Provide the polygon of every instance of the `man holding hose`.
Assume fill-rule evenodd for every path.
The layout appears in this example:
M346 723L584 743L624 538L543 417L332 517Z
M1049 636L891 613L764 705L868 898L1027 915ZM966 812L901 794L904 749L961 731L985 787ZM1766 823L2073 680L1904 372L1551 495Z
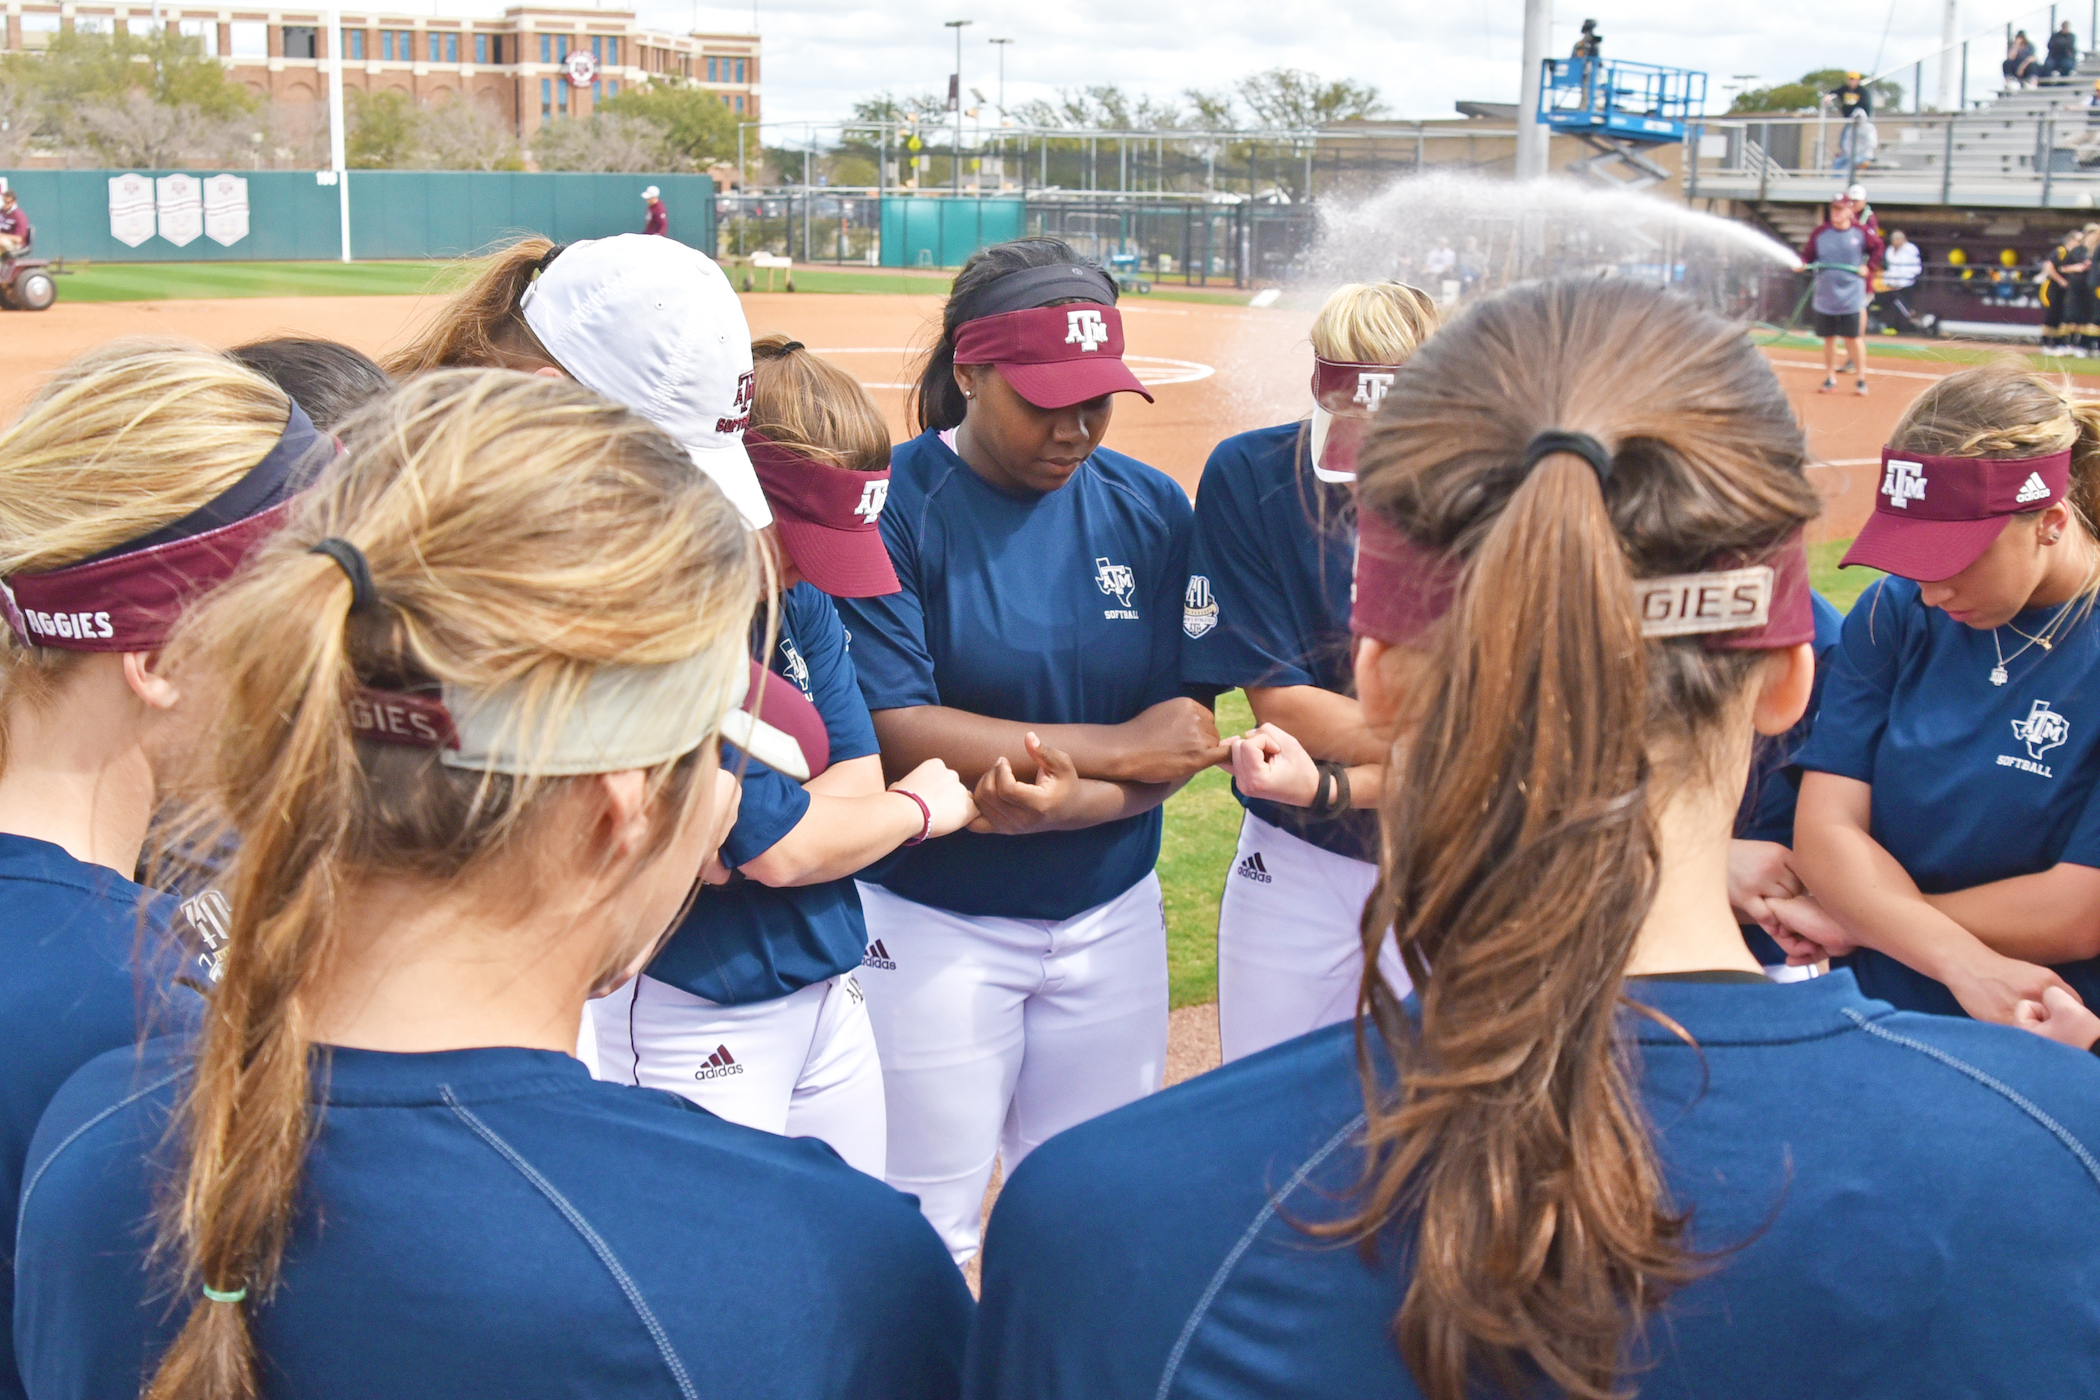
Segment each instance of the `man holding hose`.
M1811 233L1803 247L1803 270L1814 269L1813 308L1816 335L1822 338L1826 377L1819 392L1837 392L1837 346L1843 339L1859 376L1855 391L1861 396L1869 392L1865 376L1864 315L1870 295L1870 278L1882 255L1882 241L1876 233L1856 222L1853 204L1842 198L1831 203L1826 220Z

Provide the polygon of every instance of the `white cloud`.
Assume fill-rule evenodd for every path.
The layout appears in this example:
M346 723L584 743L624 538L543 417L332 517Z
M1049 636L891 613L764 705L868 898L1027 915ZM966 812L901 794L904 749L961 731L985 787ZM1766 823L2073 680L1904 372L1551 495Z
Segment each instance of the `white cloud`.
M963 35L963 83L996 99L997 52L987 39L1007 36L1007 105L1087 84L1108 83L1165 97L1189 87L1220 87L1245 74L1281 64L1377 85L1398 117L1449 117L1457 100L1514 101L1519 78L1522 8L1515 0L1460 5L1343 3L1339 0L1207 0L1066 0L1054 5L1007 0L950 0L946 8L875 7L838 0L760 0L755 19L765 44L764 101L767 120L826 122L843 117L853 99L879 92L943 91L954 60L954 36L943 20L973 18ZM1755 74L1762 84L1788 81L1813 68L1905 65L1939 47L1940 6L1884 0L1763 0L1757 5L1671 5L1611 0L1556 11L1553 54L1565 55L1584 16L1598 18L1609 56L1707 71L1716 111L1726 104L1720 86L1738 74ZM640 19L652 27L750 33L755 11L750 7L677 4L642 4ZM2010 3L1963 6L1965 31L1987 30L2012 19L2040 40L2049 9ZM1993 85L2001 52L1995 31L1972 43L1968 92L1980 96ZM2061 11L2087 39L2088 7L2064 5ZM1937 72L1928 61L1924 86L1933 94ZM1893 75L1910 90L1909 72Z

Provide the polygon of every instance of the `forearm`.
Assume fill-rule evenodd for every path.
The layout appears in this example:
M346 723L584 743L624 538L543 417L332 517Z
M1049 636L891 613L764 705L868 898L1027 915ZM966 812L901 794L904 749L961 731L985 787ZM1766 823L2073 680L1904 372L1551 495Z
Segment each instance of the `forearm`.
M809 808L799 823L771 848L739 867L745 876L773 888L821 884L853 874L901 846L923 830L926 819L918 803L899 793L884 791L872 795L843 797L812 792Z
M1143 814L1161 805L1187 781L1170 783L1143 783L1082 779L1077 807L1073 815L1065 820L1042 828L1046 830L1079 830Z
M2095 904L2095 870L2061 865L2048 871L2001 880L1942 895L1925 896L1928 903L1994 950L2009 957L2047 965L2080 961L2100 956L2100 907Z
M1309 685L1275 687L1248 687L1245 692L1258 723L1271 723L1295 737L1315 759L1367 766L1382 764L1387 746L1367 729L1359 700Z
M1083 778L1113 778L1123 756L1116 725L1040 725L997 719L950 707L928 705L875 711L873 717L881 745L884 776L893 782L929 758L941 758L967 784L973 785L1004 756L1017 776L1032 781L1037 766L1026 750L1025 735L1033 731L1047 747L1058 748L1071 755L1076 769Z
M1887 954L1913 969L1945 982L1948 967L1978 950L1979 940L1958 922L1933 907L1900 864L1865 829L1846 821L1819 823L1798 818L1794 856L1801 877L1820 905L1862 946Z

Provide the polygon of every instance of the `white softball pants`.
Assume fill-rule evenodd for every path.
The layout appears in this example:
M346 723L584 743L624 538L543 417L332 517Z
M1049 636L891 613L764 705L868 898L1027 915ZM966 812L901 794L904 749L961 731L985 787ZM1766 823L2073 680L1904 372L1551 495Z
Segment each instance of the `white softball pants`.
M959 1265L978 1251L982 1201L998 1157L1010 1174L1032 1149L1059 1132L1155 1091L1163 1080L1167 1035L1168 987L1162 895L1156 875L1149 874L1122 896L1062 921L970 916L905 900L876 885L859 885L872 947L861 974L880 1052L889 1113L888 1184L915 1196Z
M587 1006L586 1039L593 1041L595 1078L672 1091L726 1120L780 1135L814 1137L828 1143L850 1166L881 1177L886 1157L886 1118L882 1072L862 992L853 974L843 974L766 1003L722 1006L645 975Z
M1363 968L1360 917L1377 881L1377 865L1329 852L1249 813L1244 815L1238 845L1221 899L1218 932L1219 1020L1223 1060L1229 1062L1354 1016ZM1389 985L1403 997L1412 985L1389 938L1379 961Z

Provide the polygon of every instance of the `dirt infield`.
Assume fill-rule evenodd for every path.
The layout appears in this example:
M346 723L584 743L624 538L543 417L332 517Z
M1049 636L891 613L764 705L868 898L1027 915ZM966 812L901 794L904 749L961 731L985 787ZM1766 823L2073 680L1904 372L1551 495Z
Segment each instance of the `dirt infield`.
M1303 411L1311 360L1305 311L1141 301L1124 302L1128 358L1158 401L1119 399L1106 444L1158 466L1193 491L1210 447L1225 435L1293 418ZM0 409L12 413L41 376L84 348L121 335L165 334L224 346L284 331L327 336L376 354L402 342L437 303L429 297L371 296L326 298L257 298L90 304L61 302L47 313L8 315L0 323L15 334L0 337ZM1821 364L1813 350L1767 350L1808 432L1815 480L1829 507L1810 537L1833 540L1854 534L1871 509L1879 448L1901 413L1926 383L1963 366L1870 355L1870 395L1818 394ZM866 382L899 437L907 436L906 389L916 357L937 331L938 300L924 296L756 293L742 297L753 333L786 331Z

